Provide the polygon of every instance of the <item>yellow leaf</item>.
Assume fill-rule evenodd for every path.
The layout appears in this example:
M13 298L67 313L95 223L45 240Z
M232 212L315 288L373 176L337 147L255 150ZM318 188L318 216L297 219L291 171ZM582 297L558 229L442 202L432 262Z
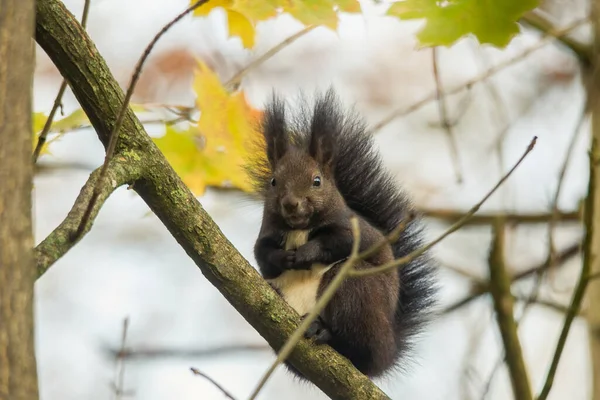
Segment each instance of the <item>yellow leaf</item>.
M277 8L280 6L276 0L266 1L246 0L235 0L235 5L231 7L231 9L240 13L250 20L255 24L261 21L268 19L277 15Z
M255 129L262 112L251 107L242 92L237 92L230 95L223 87L217 76L205 65L199 62L194 81L194 89L197 94L196 105L202 111L197 126L190 124L190 129L179 131L172 127L168 127L165 136L154 140L174 168L195 195L203 194L207 186L237 188L247 192L253 189L242 166L248 158L250 148L249 143L258 133Z
M262 0L257 2L250 0L212 0L206 4L201 6L194 11L195 16L207 16L215 7L222 7L227 12L230 35L240 37L244 46L248 48L254 46L255 28L257 23L273 17L282 12L286 12L302 23L308 25L324 25L336 31L339 19L338 12L357 13L361 11L360 3L356 0ZM196 2L191 0L190 5Z
M286 2L289 7L284 7L284 10L303 23L307 25L324 25L334 30L337 30L338 21L338 17L337 13L334 9L333 4L330 0L310 0L306 1L298 0L293 0Z
M193 11L193 15L200 16L205 16L209 14L213 9L217 7L221 7L226 9L232 6L234 0L211 0L206 3L199 6ZM196 3L198 0L190 0L190 6Z
M235 11L227 10L228 21L229 31L230 36L239 36L241 40L244 47L249 48L253 47L254 45L255 32L254 27L250 21L243 15Z
M359 13L361 12L361 8L360 4L358 0L338 0L335 2L338 7L339 10L344 12L351 13Z
M59 120L55 119L52 124L50 130L52 132L57 132L64 133L73 130L82 126L90 124L86 114L82 109L77 109L69 115Z

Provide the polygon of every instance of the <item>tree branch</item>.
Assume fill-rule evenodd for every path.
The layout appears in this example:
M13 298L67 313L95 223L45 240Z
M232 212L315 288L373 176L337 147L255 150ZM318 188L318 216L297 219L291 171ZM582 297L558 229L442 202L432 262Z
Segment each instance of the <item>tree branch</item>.
M600 220L596 214L596 206L600 198L600 187L596 186L599 178L598 153L599 149L598 144L598 139L595 135L592 139L592 144L589 164L590 166L590 173L587 198L585 208L585 222L586 233L583 245L583 261L579 278L573 294L569 310L565 316L565 319L543 387L537 400L545 400L548 396L552 387L555 375L572 323L579 311L589 280L592 263L597 264L597 256L598 234L596 230L597 225ZM599 134L596 131L594 135Z
M274 349L279 349L298 326L299 316L265 281L231 244L175 172L147 134L132 110L128 108L124 118L115 155L139 160L144 175L134 183L134 189L163 223L205 276ZM36 5L36 39L67 80L80 104L106 147L119 110L123 103L124 95L90 38L70 12L58 0L37 0ZM347 360L328 346L316 346L306 339L301 339L290 356L290 363L332 399L388 399L386 395Z
M490 291L492 295L496 318L501 335L506 355L506 359L514 396L519 400L533 400L532 394L526 367L524 362L516 324L514 317L514 301L511 291L511 282L506 270L504 259L504 237L505 223L500 219L494 227L495 233L491 252L489 258L489 273Z
M43 275L49 267L68 252L91 228L94 220L107 198L119 187L127 183L132 183L142 175L142 167L134 160L117 157L109 165L104 182L99 185L99 196L86 225L83 232L76 241L72 241L73 233L77 230L82 217L93 194L94 188L100 176L101 168L96 169L90 176L80 192L72 208L63 222L48 235L35 249L36 264L39 276Z
M507 225L516 224L544 224L548 223L554 218L554 214L551 212L549 213L515 214L501 214ZM419 209L419 212L426 217L444 220L449 223L453 223L465 217L466 212L459 212L455 210L445 209ZM498 213L487 213L483 212L474 216L464 223L465 226L482 225L491 225L501 215ZM578 222L581 218L581 214L578 210L573 212L557 212L556 217L556 221Z
M585 66L591 65L591 45L588 45L570 37L567 35L562 36L557 36L556 40L574 53ZM524 23L546 34L546 35L557 30L554 23L545 17L540 12L533 10L524 15L521 20Z
M516 274L511 278L511 282L515 282L519 280L527 278L549 268L553 265L558 265L567 261L580 253L580 244L577 243L558 253L552 265L549 259L547 259L541 264L530 268L520 273ZM441 311L442 314L446 314L454 311L470 303L490 291L489 283L481 284L483 283L478 283L472 290L471 294L461 300L454 303Z

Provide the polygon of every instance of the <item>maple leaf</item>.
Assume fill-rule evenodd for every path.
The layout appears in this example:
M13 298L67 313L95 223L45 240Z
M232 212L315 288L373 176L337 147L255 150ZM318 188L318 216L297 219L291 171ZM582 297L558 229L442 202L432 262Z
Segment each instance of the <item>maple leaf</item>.
M426 24L417 36L422 46L451 45L463 36L470 34L475 35L481 44L487 43L499 47L505 47L519 30L517 21L524 13L537 7L539 0L512 0L492 1L470 0L402 0L396 2L389 8L387 15L396 16L402 19L426 19Z
M207 186L237 188L249 193L253 188L245 172L243 165L248 158L252 147L248 146L258 134L256 128L262 112L251 107L242 92L228 93L222 85L216 74L199 61L194 81L194 89L197 95L196 105L201 112L198 124L190 124L187 130L167 126L165 136L153 139L167 159L193 193L197 195L203 194Z
M228 17L229 35L240 37L244 47L249 48L254 47L255 37L255 28L257 23L275 16L281 13L288 13L299 21L306 25L324 25L336 31L339 21L338 12L357 13L361 11L359 0L305 0L268 0L259 2L248 0L211 0L211 1L195 9L194 16L207 16L214 8L221 7L226 11ZM196 0L191 0L192 5Z

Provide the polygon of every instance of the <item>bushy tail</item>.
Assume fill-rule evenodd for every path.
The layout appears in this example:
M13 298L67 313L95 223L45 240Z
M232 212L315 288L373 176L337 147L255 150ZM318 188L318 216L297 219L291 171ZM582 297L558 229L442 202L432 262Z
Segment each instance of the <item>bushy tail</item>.
M344 112L332 89L317 97L313 111L311 126L315 129L322 125L328 128L326 134L332 138L336 146L336 153L334 165L334 175L337 187L350 207L384 233L389 233L414 211L413 206L408 198L398 186L389 172L384 168L382 160L375 146L372 135L367 132L366 125L360 117L351 111ZM397 317L397 335L396 340L402 359L407 356L416 336L430 319L431 314L436 298L435 265L426 253L398 269L401 282ZM408 225L397 242L393 243L393 251L396 258L405 256L423 245L421 221L416 217Z

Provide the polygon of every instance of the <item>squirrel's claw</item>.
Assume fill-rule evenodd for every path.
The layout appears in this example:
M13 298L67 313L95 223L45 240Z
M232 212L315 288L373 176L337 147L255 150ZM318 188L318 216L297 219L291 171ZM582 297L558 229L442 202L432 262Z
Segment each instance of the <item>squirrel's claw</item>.
M305 338L310 339L314 339L315 344L319 345L327 343L332 338L332 334L319 315L316 320L312 322L307 330L304 335ZM306 318L308 314L301 317L302 320Z

